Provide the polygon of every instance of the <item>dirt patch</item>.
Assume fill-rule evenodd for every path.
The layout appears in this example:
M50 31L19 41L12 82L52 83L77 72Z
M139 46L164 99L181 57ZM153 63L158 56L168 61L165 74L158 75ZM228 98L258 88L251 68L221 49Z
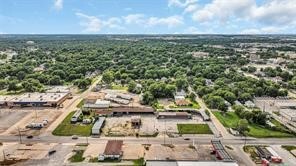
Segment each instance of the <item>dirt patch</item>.
M197 160L210 161L215 160L215 156L211 155L211 146L205 145L199 145L195 147L190 146L186 145L176 145L172 146L156 145L152 145L146 153L145 158L147 160L168 160L166 159L175 160Z
M139 144L124 144L123 149L123 157L121 157L125 160L134 160L144 157L145 151L144 146Z

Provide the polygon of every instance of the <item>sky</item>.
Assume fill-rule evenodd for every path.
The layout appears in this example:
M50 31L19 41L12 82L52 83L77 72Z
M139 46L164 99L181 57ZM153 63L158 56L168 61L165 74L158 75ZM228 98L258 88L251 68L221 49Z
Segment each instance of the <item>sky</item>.
M296 0L0 0L0 34L296 34Z

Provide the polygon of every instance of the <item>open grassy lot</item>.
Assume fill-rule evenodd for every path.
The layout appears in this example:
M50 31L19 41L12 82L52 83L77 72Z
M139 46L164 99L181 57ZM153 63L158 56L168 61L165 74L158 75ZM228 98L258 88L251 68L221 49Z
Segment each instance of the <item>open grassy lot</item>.
M261 126L256 124L249 124L249 127L250 131L248 132L248 136L257 137L257 138L276 137L293 137L296 135L291 134L286 130L281 131L277 131L270 129L266 128L265 126ZM238 123L240 119L234 112L229 112L224 115L223 116L221 112L213 112L213 113L217 118L225 127L232 128L236 128ZM276 121L274 119L272 122L278 127L282 128L283 126Z
M188 108L199 109L200 107L200 106L196 101L192 101L188 98L185 99L192 104L188 105L189 106L178 106L175 104L168 106L171 108Z
M84 159L83 156L84 151L82 150L78 150L80 151L76 151L74 155L69 158L69 161L72 162L80 162L84 161L85 157Z
M177 124L177 127L180 134L212 134L212 132L208 125L206 124Z
M71 124L71 118L75 112L71 112L53 132L53 135L60 136L70 136L74 135L83 136L89 136L91 135L91 131L93 124L86 125L78 124Z
M122 84L117 84L113 83L111 86L112 89L115 90L128 90L128 87L124 86L120 85Z

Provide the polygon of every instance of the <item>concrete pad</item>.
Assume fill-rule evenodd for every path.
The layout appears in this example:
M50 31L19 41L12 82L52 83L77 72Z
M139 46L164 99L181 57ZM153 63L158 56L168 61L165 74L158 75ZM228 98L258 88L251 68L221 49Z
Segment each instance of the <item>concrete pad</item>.
M99 154L103 154L104 150L105 150L106 144L89 144L83 155L83 157L87 157L85 158L89 157L91 158L98 157Z
M210 154L211 150L211 146L204 145L198 146L197 145L196 149L193 148L188 145L176 145L172 147L165 146L161 145L152 145L146 153L145 158L147 160L165 160L169 159L174 160L198 160L209 161L213 160L213 156Z
M124 144L123 147L123 159L126 160L133 160L138 159L144 157L144 154L145 150L143 145L139 144Z

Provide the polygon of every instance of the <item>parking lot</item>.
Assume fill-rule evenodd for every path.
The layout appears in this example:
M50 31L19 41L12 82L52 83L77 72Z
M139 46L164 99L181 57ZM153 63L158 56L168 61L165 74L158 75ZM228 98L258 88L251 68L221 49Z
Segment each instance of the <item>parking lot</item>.
M0 125L1 125L2 128L2 123L4 124L3 127L4 129L6 125L7 127L1 134L2 135L18 135L19 133L18 129L19 130L21 131L23 135L38 135L44 132L47 127L62 113L62 111L58 109L54 108L13 108L15 109L11 109L8 111L13 113L6 113L6 116L2 116L5 117L7 122L11 124L9 126L5 124L6 123L1 121ZM41 129L27 129L26 126L31 123L41 123L44 121L42 120L47 120L48 124Z
M0 133L4 132L5 131L10 127L20 120L28 114L30 113L27 111L22 111L10 109L1 109L0 112Z

